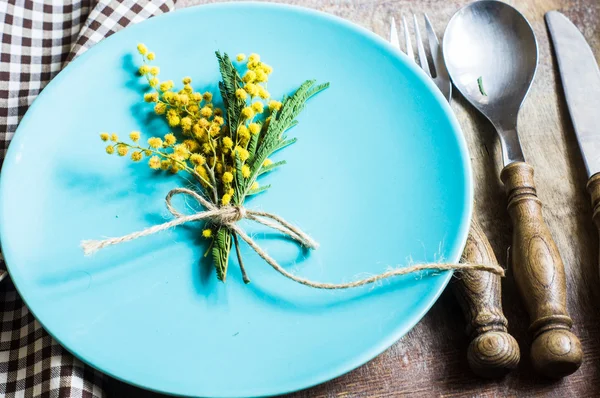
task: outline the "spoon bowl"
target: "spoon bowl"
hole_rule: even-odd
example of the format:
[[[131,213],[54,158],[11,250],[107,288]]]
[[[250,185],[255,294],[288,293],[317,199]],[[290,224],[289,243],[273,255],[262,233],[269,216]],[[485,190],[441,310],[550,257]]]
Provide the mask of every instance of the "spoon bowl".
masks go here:
[[[477,1],[463,8],[454,15],[447,27],[443,42],[443,50],[445,62],[454,84],[468,101],[490,120],[501,135],[508,130],[515,129],[518,112],[528,92],[536,72],[538,57],[538,49],[534,32],[525,17],[510,5],[497,1]]]

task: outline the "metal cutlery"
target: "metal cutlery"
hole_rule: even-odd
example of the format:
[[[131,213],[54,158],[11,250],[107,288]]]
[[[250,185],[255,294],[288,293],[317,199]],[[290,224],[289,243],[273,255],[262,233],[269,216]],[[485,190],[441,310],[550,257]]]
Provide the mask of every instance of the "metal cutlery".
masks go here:
[[[459,278],[452,284],[454,292],[460,304],[467,322],[466,332],[472,340],[467,351],[467,356],[470,366],[474,373],[486,377],[495,377],[503,375],[517,366],[520,358],[520,351],[516,341],[507,331],[507,321],[502,311],[500,281],[500,277],[491,273],[475,271],[462,272]],[[433,64],[434,78],[432,75],[417,20],[416,15],[413,15],[417,51],[421,68],[433,81],[447,100],[451,104],[451,82],[442,58],[442,52],[435,32],[426,14],[425,23]],[[478,223],[474,218],[462,259],[466,262],[484,264],[496,264],[497,260],[489,243]],[[405,43],[406,55],[416,63],[407,22],[403,16],[402,21]],[[390,43],[400,50],[400,42],[394,18],[391,19]]]
[[[545,376],[557,378],[570,374],[578,369],[582,361],[582,349],[578,338],[571,332],[572,322],[566,310],[566,284],[564,266],[557,247],[543,218],[541,202],[537,195],[533,177],[533,167],[525,162],[517,131],[517,115],[532,82],[537,66],[537,42],[529,22],[516,10],[507,4],[497,1],[483,0],[472,3],[458,11],[448,24],[444,38],[443,53],[453,83],[468,101],[485,116],[495,127],[501,142],[504,167],[501,174],[508,196],[508,209],[513,225],[513,236],[511,250],[512,272],[531,319],[530,331],[533,336],[531,356],[534,369]]]
[[[559,67],[563,87],[569,111],[580,149],[582,153],[589,179],[587,187],[592,199],[593,219],[600,231],[600,86],[600,71],[592,50],[577,27],[562,14],[556,11],[547,12],[545,17],[550,33]]]

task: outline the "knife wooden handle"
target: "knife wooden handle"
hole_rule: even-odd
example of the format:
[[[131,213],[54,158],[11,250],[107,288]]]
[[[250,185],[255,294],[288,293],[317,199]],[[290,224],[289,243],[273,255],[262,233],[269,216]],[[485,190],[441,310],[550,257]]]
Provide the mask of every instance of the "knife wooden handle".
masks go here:
[[[517,342],[507,331],[507,321],[502,311],[501,296],[500,276],[485,271],[466,271],[461,273],[452,285],[453,289],[462,309],[467,322],[466,332],[472,340],[467,351],[467,358],[472,371],[476,374],[483,377],[498,377],[503,376],[518,365],[520,358],[520,351]],[[476,264],[497,264],[496,258],[488,241],[478,222],[474,218],[462,257],[462,262]]]
[[[541,202],[537,196],[533,176],[533,167],[523,162],[508,164],[502,171],[501,176],[508,194],[508,209],[513,225],[513,236],[511,252],[512,268],[516,283],[523,299],[531,320],[530,331],[534,337],[531,349],[531,357],[534,368],[540,374],[553,378],[559,378],[575,372],[581,364],[583,355],[581,345],[578,339],[571,331],[572,321],[567,312],[566,305],[566,286],[564,266],[556,245],[543,218]]]
[[[591,197],[593,212],[593,219],[600,233],[600,173],[597,173],[591,177],[588,182],[587,187],[589,193]]]

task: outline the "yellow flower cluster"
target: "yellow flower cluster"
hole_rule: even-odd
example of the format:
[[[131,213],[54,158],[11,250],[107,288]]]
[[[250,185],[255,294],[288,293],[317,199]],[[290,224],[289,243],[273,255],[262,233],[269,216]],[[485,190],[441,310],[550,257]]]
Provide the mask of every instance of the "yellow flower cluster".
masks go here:
[[[254,135],[259,134],[267,118],[265,114],[266,107],[270,112],[281,107],[281,102],[270,99],[270,94],[267,89],[267,84],[269,77],[273,70],[271,66],[261,61],[261,57],[258,54],[252,53],[247,58],[245,54],[238,54],[235,59],[248,70],[242,76],[243,87],[237,89],[235,93],[237,98],[246,102],[246,106],[242,109],[241,114],[243,119],[237,128],[236,141],[234,152],[238,154],[243,162],[248,158],[247,148],[253,134]],[[272,103],[277,105],[272,107]]]
[[[241,78],[243,84],[235,92],[236,97],[245,104],[242,109],[238,125],[233,129],[227,123],[222,109],[213,104],[213,93],[194,91],[191,77],[184,77],[182,81],[183,87],[176,91],[173,80],[160,80],[160,67],[150,64],[156,57],[144,44],[139,44],[137,48],[144,62],[138,71],[141,76],[145,77],[152,90],[144,95],[144,102],[154,103],[154,113],[163,116],[170,127],[179,129],[182,137],[179,141],[174,133],[169,133],[161,137],[151,137],[146,140],[147,146],[141,146],[141,132],[133,131],[128,135],[132,143],[121,142],[116,134],[101,133],[100,138],[104,141],[112,141],[106,148],[107,153],[122,156],[130,155],[131,159],[136,162],[148,157],[148,167],[157,170],[168,170],[174,173],[184,170],[195,176],[204,188],[208,197],[214,202],[222,206],[230,204],[235,194],[234,188],[236,176],[241,174],[241,178],[248,179],[256,176],[247,163],[250,159],[249,146],[253,136],[258,136],[268,123],[270,113],[281,108],[281,102],[271,99],[266,86],[273,68],[261,61],[259,54],[251,54],[247,57],[243,54],[238,54],[236,60],[245,71]],[[237,175],[235,163],[236,156],[241,162],[241,173]],[[202,234],[208,238],[212,237],[212,229],[205,229]],[[258,183],[248,181],[251,190],[259,189]],[[272,164],[271,160],[265,160],[262,167]]]

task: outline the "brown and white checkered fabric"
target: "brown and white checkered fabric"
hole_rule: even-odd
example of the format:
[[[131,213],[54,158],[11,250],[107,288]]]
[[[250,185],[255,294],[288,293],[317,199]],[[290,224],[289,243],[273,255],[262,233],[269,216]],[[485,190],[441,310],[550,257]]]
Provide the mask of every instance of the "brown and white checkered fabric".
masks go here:
[[[5,280],[0,295],[0,397],[105,397],[102,388],[102,375],[76,359],[53,340],[33,317],[15,290],[10,280]]]
[[[2,161],[19,122],[28,108],[47,83],[70,61],[104,38],[129,25],[174,9],[175,0],[0,0],[0,161]],[[9,278],[0,282],[0,397],[12,398],[49,397],[105,397],[101,385],[102,375],[76,359],[53,340],[33,317],[19,296]],[[4,264],[0,256],[0,279]]]

